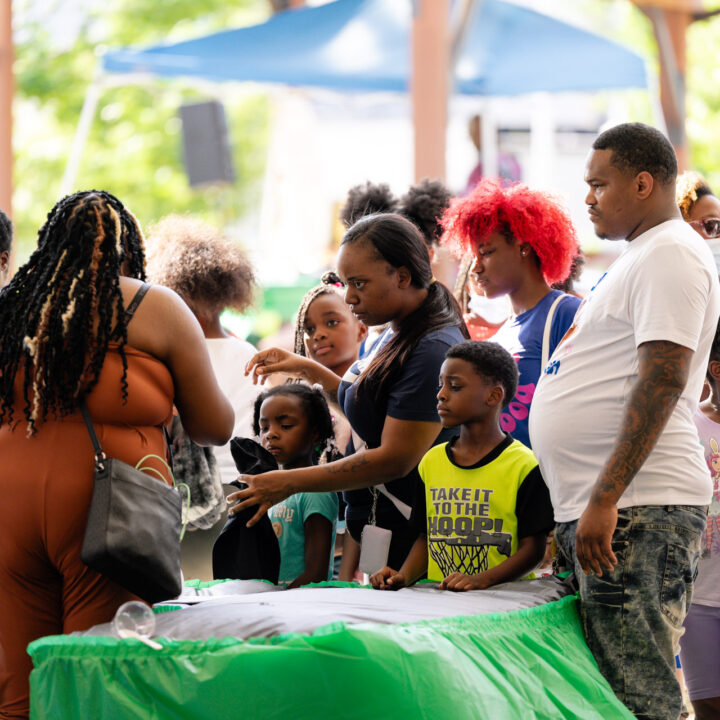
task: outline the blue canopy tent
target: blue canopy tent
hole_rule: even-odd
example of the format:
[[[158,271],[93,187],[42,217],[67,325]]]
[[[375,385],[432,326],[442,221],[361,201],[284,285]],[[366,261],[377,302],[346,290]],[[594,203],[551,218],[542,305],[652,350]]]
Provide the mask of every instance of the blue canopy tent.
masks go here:
[[[345,92],[408,91],[410,83],[410,41],[413,0],[337,0],[315,7],[305,7],[278,13],[265,23],[221,32],[176,44],[163,44],[143,49],[121,49],[105,53],[100,64],[100,72],[88,90],[61,187],[61,196],[72,189],[86,139],[103,87],[149,76],[180,77],[217,82],[246,81],[323,88]],[[647,87],[647,78],[643,58],[615,42],[516,4],[502,0],[477,0],[462,33],[462,40],[454,59],[454,92],[467,96],[509,96],[535,92],[583,91]]]
[[[179,43],[159,45],[139,50],[125,49],[108,52],[102,60],[103,71],[111,73],[147,73],[166,77],[187,76],[216,81],[251,81],[326,88],[344,91],[405,91],[409,88],[412,0],[336,0],[323,5],[281,12],[263,24],[230,30]],[[483,0],[471,15],[455,65],[455,92],[470,95],[514,95],[538,91],[565,91],[639,87],[647,86],[644,59],[616,43],[530,9],[501,0]]]

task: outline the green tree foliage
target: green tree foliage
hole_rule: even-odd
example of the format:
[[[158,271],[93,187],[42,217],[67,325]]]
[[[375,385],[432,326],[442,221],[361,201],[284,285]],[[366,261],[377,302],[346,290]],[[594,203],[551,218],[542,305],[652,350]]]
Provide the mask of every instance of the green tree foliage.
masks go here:
[[[268,99],[263,92],[232,84],[200,87],[181,80],[165,81],[157,79],[138,84],[104,88],[73,189],[103,188],[115,194],[137,215],[143,227],[170,212],[192,212],[221,225],[241,217],[259,203],[261,179],[264,171],[269,111]],[[269,5],[263,0],[166,0],[156,3],[145,0],[106,0],[102,3],[85,0],[15,0],[16,73],[14,211],[19,260],[23,261],[34,248],[37,231],[57,197],[84,99],[95,72],[98,54],[104,49],[178,41],[219,30],[259,22],[267,17]],[[215,98],[221,99],[225,106],[237,180],[232,186],[190,189],[182,164],[182,143],[179,105]],[[68,13],[74,14],[74,23],[68,23]]]
[[[720,15],[709,19],[693,23],[688,32],[687,39],[687,130],[690,147],[690,157],[691,167],[704,175],[716,193],[720,194],[720,94],[718,90],[720,83]],[[707,3],[717,8],[720,3]]]

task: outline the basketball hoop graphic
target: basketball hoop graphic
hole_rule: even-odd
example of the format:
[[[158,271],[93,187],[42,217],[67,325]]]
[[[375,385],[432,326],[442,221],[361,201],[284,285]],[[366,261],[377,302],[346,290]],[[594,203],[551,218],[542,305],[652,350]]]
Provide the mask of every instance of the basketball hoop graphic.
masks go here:
[[[488,552],[491,547],[496,547],[499,553],[507,557],[511,556],[512,538],[511,533],[490,533],[482,532],[472,532],[465,536],[455,537],[428,537],[430,555],[436,563],[445,577],[455,572],[472,575],[488,570]]]

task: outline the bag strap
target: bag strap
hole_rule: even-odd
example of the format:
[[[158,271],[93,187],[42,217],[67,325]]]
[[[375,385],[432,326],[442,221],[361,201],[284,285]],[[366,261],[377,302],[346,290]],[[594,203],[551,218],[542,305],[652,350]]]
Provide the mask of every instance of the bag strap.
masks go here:
[[[125,327],[128,324],[134,315],[139,305],[150,288],[150,284],[144,282],[142,284],[135,294],[124,312]],[[120,321],[115,328],[110,337],[111,340],[117,340],[121,331]]]
[[[387,488],[384,483],[380,483],[369,488],[373,497],[373,515],[377,500],[377,495],[378,491],[386,497],[406,520],[410,519],[412,507],[393,495]],[[367,444],[351,426],[351,434],[353,445],[355,452],[362,450],[367,449]],[[374,519],[369,524],[375,524]]]
[[[168,457],[168,462],[169,468],[174,477],[174,458],[172,446],[172,440],[169,432],[166,425],[163,425],[162,427],[164,438],[165,438]]]
[[[550,336],[552,327],[552,323],[556,308],[562,299],[567,296],[564,292],[555,298],[550,308],[546,317],[542,342],[541,363],[541,370],[544,370],[549,360],[549,356]]]
[[[103,451],[93,425],[84,397],[80,401],[79,405],[95,452],[95,460],[97,465],[102,469],[102,461],[106,459],[106,455]]]

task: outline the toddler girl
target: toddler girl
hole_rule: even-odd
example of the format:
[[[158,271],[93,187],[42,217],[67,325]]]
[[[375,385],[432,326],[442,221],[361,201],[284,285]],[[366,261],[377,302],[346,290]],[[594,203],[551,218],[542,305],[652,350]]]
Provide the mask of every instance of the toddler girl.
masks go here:
[[[281,470],[312,466],[314,454],[321,453],[321,464],[334,452],[334,436],[331,416],[321,389],[298,383],[278,386],[260,394],[255,403],[253,425],[261,444],[276,460]],[[271,507],[268,514],[279,543],[281,559],[278,584],[288,588],[296,588],[306,584],[331,579],[330,570],[338,513],[337,493],[332,492],[298,493]]]

